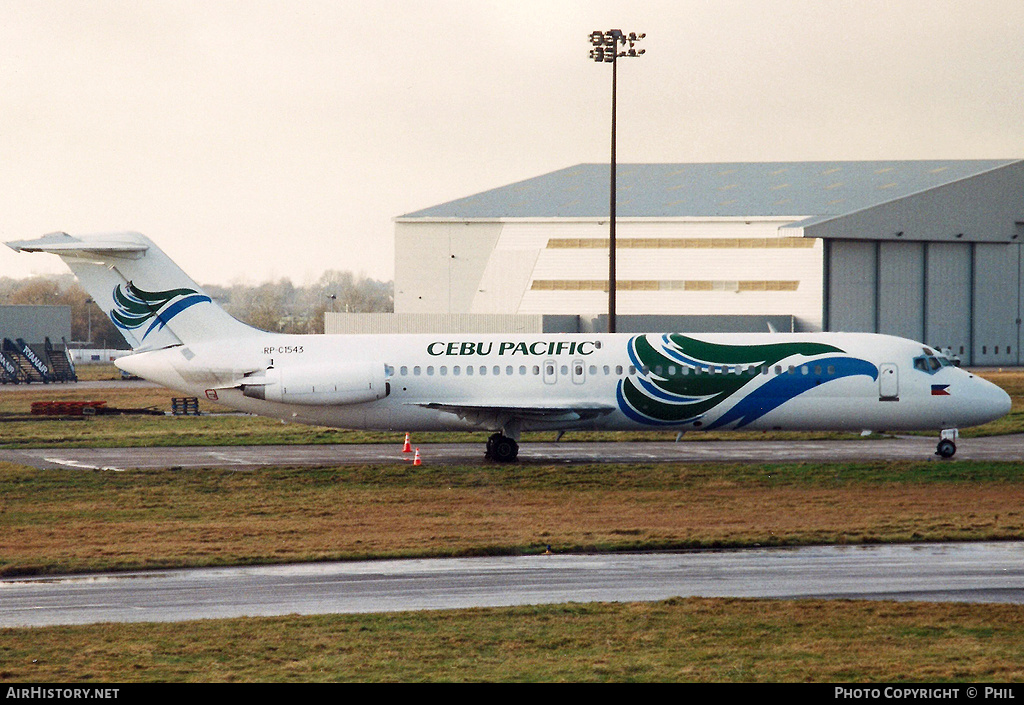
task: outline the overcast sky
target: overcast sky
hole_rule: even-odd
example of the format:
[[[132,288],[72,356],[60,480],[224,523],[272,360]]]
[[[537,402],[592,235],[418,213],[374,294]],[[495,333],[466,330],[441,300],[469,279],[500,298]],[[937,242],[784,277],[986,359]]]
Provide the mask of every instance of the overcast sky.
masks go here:
[[[379,279],[392,279],[394,216],[583,162],[605,162],[609,159],[610,67],[587,60],[589,31],[613,28],[647,33],[644,56],[620,64],[618,162],[668,162],[1024,158],[1024,3],[1019,0],[365,0],[1,0],[0,5],[0,240],[25,239],[60,230],[73,233],[136,229],[151,237],[200,283],[258,282],[285,277],[300,285],[314,280],[326,269],[349,270]],[[67,271],[54,256],[21,254],[0,246],[0,277]]]

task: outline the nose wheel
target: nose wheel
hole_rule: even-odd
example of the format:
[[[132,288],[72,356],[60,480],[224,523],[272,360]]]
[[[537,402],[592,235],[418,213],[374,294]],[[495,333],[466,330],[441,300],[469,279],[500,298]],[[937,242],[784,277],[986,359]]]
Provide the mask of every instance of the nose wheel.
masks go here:
[[[952,458],[956,451],[956,441],[958,437],[958,429],[946,429],[941,432],[939,441],[937,445],[936,454],[942,458]]]

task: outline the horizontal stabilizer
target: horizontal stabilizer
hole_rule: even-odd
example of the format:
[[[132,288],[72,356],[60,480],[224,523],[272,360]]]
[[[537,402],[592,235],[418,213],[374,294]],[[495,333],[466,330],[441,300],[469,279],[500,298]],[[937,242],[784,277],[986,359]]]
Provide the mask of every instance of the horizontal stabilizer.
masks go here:
[[[68,256],[96,255],[123,256],[134,258],[140,257],[149,248],[145,244],[127,239],[116,239],[116,235],[101,239],[92,239],[86,240],[70,236],[66,233],[59,232],[49,234],[34,240],[16,241],[5,243],[17,252],[43,252]]]

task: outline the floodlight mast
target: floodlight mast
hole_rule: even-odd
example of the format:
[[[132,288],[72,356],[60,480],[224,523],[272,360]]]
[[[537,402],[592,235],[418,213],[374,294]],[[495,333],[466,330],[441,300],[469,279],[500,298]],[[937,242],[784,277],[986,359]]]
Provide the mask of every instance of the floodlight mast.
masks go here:
[[[626,34],[620,30],[615,29],[606,31],[594,31],[588,36],[592,46],[589,57],[597,63],[612,63],[611,151],[610,159],[609,250],[608,315],[608,333],[616,333],[616,241],[615,237],[616,211],[616,113],[617,91],[617,58],[637,57],[644,54],[645,50],[635,48],[636,43],[645,37],[645,33],[638,34],[633,32]]]

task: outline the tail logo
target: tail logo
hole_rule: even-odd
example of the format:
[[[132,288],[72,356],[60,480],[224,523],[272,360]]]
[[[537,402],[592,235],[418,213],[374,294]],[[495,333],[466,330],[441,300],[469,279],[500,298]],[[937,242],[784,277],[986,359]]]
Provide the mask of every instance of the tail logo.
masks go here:
[[[127,331],[133,331],[149,323],[148,327],[142,337],[142,341],[155,330],[160,330],[172,319],[184,310],[196,304],[207,302],[212,302],[210,298],[192,289],[183,288],[154,292],[146,291],[135,286],[131,281],[126,286],[118,285],[113,291],[114,308],[109,315],[115,326]]]

